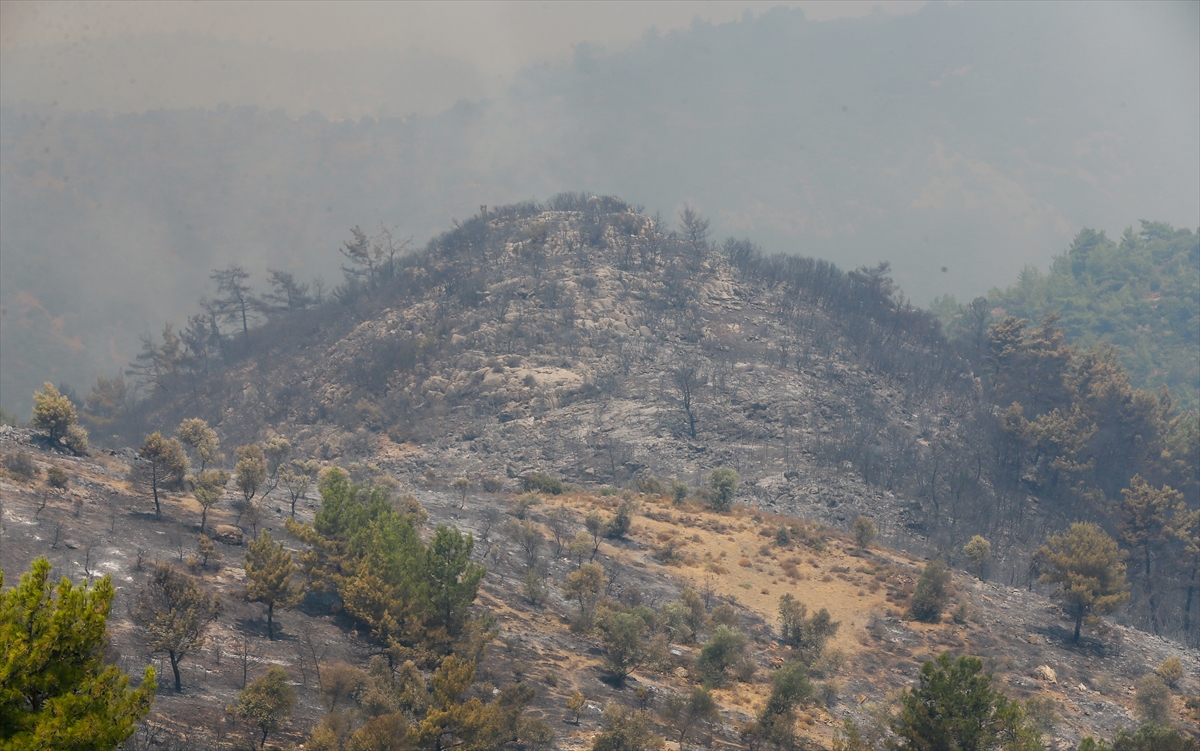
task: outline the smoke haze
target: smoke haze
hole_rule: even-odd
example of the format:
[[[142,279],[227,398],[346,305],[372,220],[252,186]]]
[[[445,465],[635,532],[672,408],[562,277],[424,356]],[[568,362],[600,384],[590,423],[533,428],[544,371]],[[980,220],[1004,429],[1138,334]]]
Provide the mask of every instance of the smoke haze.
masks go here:
[[[338,282],[338,248],[352,226],[388,226],[419,243],[480,207],[580,190],[614,194],[671,217],[687,202],[711,217],[718,235],[747,236],[767,249],[825,257],[846,268],[887,259],[904,291],[920,305],[945,292],[968,298],[1012,281],[1025,264],[1045,266],[1083,225],[1115,233],[1142,218],[1192,227],[1200,222],[1200,4],[903,4],[883,12],[862,4],[648,4],[622,14],[623,5],[514,4],[318,5],[280,16],[276,4],[156,6],[134,16],[122,5],[4,4],[0,29],[0,400],[26,416],[30,394],[43,380],[68,381],[83,392],[97,374],[113,375],[137,352],[138,338],[185,319],[210,288],[210,270],[235,261],[262,278],[268,266]]]

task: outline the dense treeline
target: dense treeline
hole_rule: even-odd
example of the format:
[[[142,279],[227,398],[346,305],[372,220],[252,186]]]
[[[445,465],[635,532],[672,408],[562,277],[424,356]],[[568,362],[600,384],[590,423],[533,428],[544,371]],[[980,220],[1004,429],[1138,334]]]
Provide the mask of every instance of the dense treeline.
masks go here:
[[[1165,384],[1185,408],[1197,409],[1200,390],[1200,237],[1187,228],[1176,229],[1163,222],[1142,221],[1139,232],[1127,227],[1118,243],[1091,228],[1080,231],[1065,254],[1056,257],[1047,275],[1032,266],[1023,270],[1017,283],[1003,290],[992,289],[985,302],[994,319],[1009,315],[1036,321],[1054,313],[1068,340],[1079,347],[1092,347],[1102,342],[1114,345],[1135,386],[1154,391]],[[932,307],[954,339],[969,337],[973,319],[980,315],[981,301],[962,307],[950,295],[935,301]]]

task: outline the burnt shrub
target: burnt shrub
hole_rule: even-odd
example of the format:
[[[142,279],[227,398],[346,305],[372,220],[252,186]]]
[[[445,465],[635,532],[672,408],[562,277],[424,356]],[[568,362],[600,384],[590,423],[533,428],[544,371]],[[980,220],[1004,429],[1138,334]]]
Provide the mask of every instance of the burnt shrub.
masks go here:
[[[65,489],[69,483],[69,477],[66,471],[60,467],[56,466],[51,466],[47,469],[46,476],[47,484],[54,488]]]
[[[21,451],[4,457],[3,467],[17,479],[24,482],[31,482],[37,479],[41,473],[31,456],[26,452]]]

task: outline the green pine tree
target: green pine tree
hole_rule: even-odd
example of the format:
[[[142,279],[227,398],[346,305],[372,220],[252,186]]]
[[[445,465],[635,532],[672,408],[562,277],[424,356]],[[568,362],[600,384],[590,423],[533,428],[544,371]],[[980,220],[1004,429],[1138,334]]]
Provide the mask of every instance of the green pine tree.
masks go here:
[[[1060,600],[1075,620],[1074,641],[1078,643],[1083,618],[1090,614],[1101,615],[1113,612],[1129,598],[1129,589],[1125,579],[1125,552],[1098,525],[1091,523],[1074,523],[1065,534],[1049,536],[1046,544],[1035,553],[1035,559],[1047,571],[1040,578],[1040,582],[1058,584],[1053,597]]]
[[[292,605],[301,590],[292,580],[298,569],[291,553],[273,539],[269,530],[263,530],[259,537],[249,543],[244,560],[245,564],[247,599],[251,602],[262,602],[267,608],[268,639],[273,640],[273,613],[276,606]]]
[[[66,748],[87,751],[114,749],[133,732],[136,722],[149,711],[157,687],[153,667],[147,667],[140,687],[131,690],[128,677],[113,666],[103,665],[107,618],[115,591],[108,575],[93,584],[72,585],[65,577],[55,588],[50,579],[51,564],[44,558],[37,558],[16,587],[0,591],[0,749]],[[0,589],[4,578],[0,571]]]
[[[890,749],[909,751],[986,751],[1003,748],[1007,751],[1031,751],[1042,748],[1038,734],[1027,723],[1020,705],[991,687],[991,675],[982,674],[982,660],[963,656],[953,662],[948,654],[943,654],[935,662],[929,661],[922,666],[919,685],[905,692],[898,715],[890,722],[897,739],[888,743]]]

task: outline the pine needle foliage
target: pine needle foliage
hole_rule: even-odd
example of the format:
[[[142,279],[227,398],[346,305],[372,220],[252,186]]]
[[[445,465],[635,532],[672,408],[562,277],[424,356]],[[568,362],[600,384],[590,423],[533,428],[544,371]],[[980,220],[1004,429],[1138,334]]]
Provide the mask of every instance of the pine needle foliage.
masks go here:
[[[136,722],[150,710],[156,688],[154,669],[147,666],[140,687],[129,688],[129,677],[113,666],[103,665],[107,620],[115,590],[108,575],[93,583],[74,585],[65,577],[55,587],[50,578],[51,565],[46,558],[38,558],[16,586],[0,592],[0,747],[15,749],[56,748],[97,751],[115,748],[134,732]],[[0,571],[0,589],[4,578]]]
[[[274,640],[273,618],[275,606],[287,606],[295,602],[301,592],[300,587],[292,579],[299,572],[292,555],[280,542],[276,542],[269,530],[263,530],[258,538],[249,543],[244,559],[247,599],[251,602],[262,602],[267,608],[267,627],[269,640]]]

